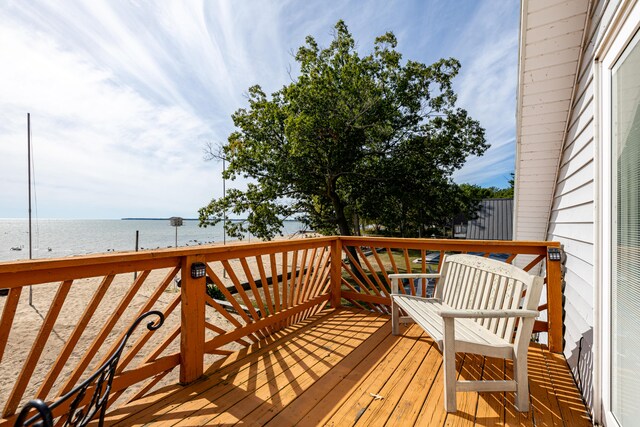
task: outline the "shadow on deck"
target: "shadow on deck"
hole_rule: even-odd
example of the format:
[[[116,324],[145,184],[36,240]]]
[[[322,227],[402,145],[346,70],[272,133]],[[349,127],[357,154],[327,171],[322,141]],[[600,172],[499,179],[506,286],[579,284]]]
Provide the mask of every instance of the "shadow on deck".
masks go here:
[[[391,336],[390,317],[369,312],[345,309],[336,311],[329,310],[301,324],[287,328],[262,341],[217,362],[208,369],[204,378],[187,386],[172,385],[111,412],[106,419],[108,425],[231,425],[235,424],[284,426],[295,425],[418,425],[439,426],[447,424],[474,425],[564,425],[571,426],[592,425],[563,356],[549,352],[545,346],[532,344],[529,351],[531,409],[529,413],[515,412],[512,393],[458,393],[458,413],[446,414],[443,403],[442,357],[436,345],[415,325],[404,328],[402,336]],[[458,370],[463,379],[502,379],[512,374],[512,365],[501,360],[470,355],[459,355]]]

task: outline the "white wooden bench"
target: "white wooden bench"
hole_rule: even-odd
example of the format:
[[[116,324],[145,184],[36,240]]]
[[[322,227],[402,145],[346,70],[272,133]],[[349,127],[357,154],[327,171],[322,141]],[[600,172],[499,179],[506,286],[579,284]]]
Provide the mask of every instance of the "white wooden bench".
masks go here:
[[[443,354],[445,409],[449,412],[456,412],[456,391],[516,391],[516,409],[524,412],[529,410],[529,401],[527,363],[527,353],[543,285],[543,278],[531,275],[517,267],[498,261],[472,255],[448,255],[444,260],[439,274],[391,274],[392,290],[392,331],[394,335],[399,335],[399,323],[415,322],[425,330],[438,345]],[[513,360],[514,380],[504,381],[458,381],[456,377],[455,352],[464,352]],[[433,299],[409,295],[399,291],[399,280],[415,278],[439,279]],[[407,315],[401,318],[400,309]]]

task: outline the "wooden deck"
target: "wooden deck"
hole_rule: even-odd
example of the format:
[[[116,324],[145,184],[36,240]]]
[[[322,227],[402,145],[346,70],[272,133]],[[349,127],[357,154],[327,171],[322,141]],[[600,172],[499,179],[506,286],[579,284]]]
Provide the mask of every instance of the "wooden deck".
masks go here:
[[[260,342],[220,360],[208,369],[204,378],[188,386],[172,385],[111,412],[106,420],[109,425],[232,425],[236,424],[284,426],[297,425],[423,425],[427,426],[470,425],[578,426],[591,424],[563,356],[548,352],[545,346],[531,345],[529,353],[531,412],[520,414],[513,407],[513,393],[458,393],[458,413],[448,414],[444,411],[443,398],[442,359],[437,347],[416,325],[402,328],[403,336],[392,337],[389,316],[362,311],[344,309],[339,311],[328,310],[298,325],[289,327]],[[466,379],[503,379],[505,372],[503,360],[459,355],[459,374]],[[509,362],[506,368],[507,377],[513,372]]]

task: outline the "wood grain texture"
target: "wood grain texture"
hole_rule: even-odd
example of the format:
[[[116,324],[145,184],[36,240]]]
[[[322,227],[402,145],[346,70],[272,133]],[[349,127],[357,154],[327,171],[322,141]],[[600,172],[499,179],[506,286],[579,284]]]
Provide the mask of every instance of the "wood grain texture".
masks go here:
[[[520,415],[515,409],[513,393],[472,392],[459,394],[459,411],[448,415],[443,406],[441,356],[433,341],[426,337],[416,324],[405,328],[402,338],[391,336],[388,316],[350,309],[330,311],[302,326],[294,326],[217,362],[208,373],[207,379],[179,389],[172,386],[159,390],[157,399],[151,395],[112,412],[117,425],[192,425],[233,424],[278,426],[285,425],[384,425],[479,426],[590,425],[576,387],[562,356],[551,353],[544,346],[532,345],[529,350],[532,402],[530,411]],[[458,355],[456,376],[460,379],[509,379],[513,373],[512,367],[501,360],[476,356]]]
[[[180,383],[185,384],[195,381],[203,374],[204,368],[205,312],[205,294],[206,288],[205,277],[197,278],[192,278],[190,272],[192,263],[202,262],[203,258],[199,256],[184,257],[181,266],[181,321],[180,344]]]
[[[562,288],[561,265],[559,261],[550,261],[548,256],[546,261],[547,277],[547,288],[548,320],[549,349],[553,352],[562,353],[564,345],[563,340],[563,301]]]

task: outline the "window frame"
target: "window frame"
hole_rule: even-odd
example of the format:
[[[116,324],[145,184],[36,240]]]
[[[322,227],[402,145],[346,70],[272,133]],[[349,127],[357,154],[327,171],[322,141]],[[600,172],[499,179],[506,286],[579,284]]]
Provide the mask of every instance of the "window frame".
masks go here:
[[[612,81],[614,69],[633,47],[640,45],[640,6],[636,2],[630,7],[618,10],[612,24],[605,33],[603,47],[597,59],[595,80],[598,87],[596,91],[599,99],[597,103],[596,124],[599,128],[597,134],[599,141],[598,147],[599,163],[598,189],[600,194],[599,227],[600,245],[596,249],[597,257],[600,261],[600,270],[596,281],[600,284],[596,298],[600,314],[597,318],[596,330],[599,335],[599,350],[600,362],[597,366],[596,379],[601,396],[593,401],[595,405],[602,404],[604,423],[608,426],[620,426],[612,411],[611,401],[612,397],[612,362],[611,358],[612,344],[612,324],[611,319],[613,259],[613,250],[612,243],[616,226],[613,208],[614,198],[616,194],[616,177],[614,177],[612,127],[613,114],[612,95]]]

